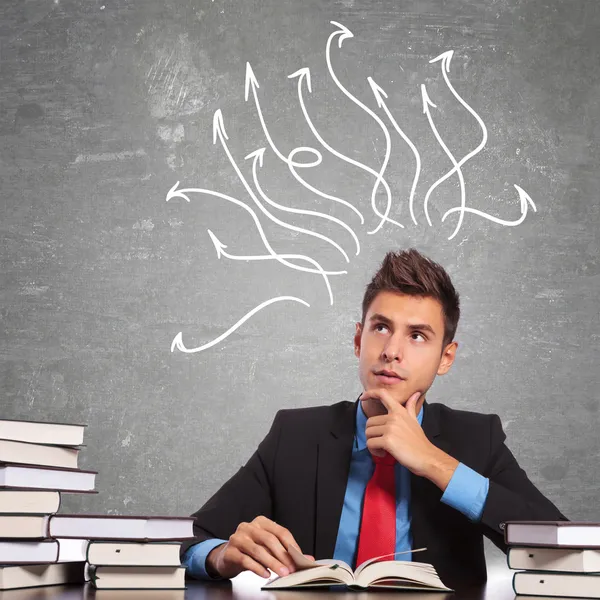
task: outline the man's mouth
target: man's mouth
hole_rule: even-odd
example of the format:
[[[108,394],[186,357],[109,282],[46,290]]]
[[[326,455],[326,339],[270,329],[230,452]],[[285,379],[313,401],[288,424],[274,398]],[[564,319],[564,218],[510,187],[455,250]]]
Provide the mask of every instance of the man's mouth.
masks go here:
[[[374,372],[379,380],[383,383],[398,383],[405,380],[399,374],[392,370],[382,370]]]

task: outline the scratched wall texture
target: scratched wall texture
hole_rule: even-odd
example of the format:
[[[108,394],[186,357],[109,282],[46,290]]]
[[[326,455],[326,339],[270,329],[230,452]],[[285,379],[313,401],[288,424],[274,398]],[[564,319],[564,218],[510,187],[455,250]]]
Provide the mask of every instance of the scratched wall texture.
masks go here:
[[[3,417],[88,423],[82,467],[99,470],[97,496],[68,496],[64,510],[115,513],[190,514],[245,461],[267,430],[277,409],[355,399],[360,390],[351,342],[365,283],[387,250],[414,245],[448,267],[463,298],[459,356],[451,373],[434,384],[429,400],[501,415],[510,446],[535,483],[571,518],[597,520],[600,485],[599,257],[600,3],[593,1],[431,1],[153,0],[2,0],[0,7],[0,165],[1,180],[0,399]],[[255,210],[268,241],[279,254],[301,254],[342,275],[330,275],[333,306],[323,277],[270,261],[236,261],[236,257],[268,254],[247,206]],[[434,127],[456,161],[478,148],[484,128],[450,90],[440,61],[428,62],[449,49],[455,52],[445,74],[457,93],[482,120],[488,133],[487,144],[462,166],[464,188],[455,172],[431,194],[426,219],[424,194],[454,165],[434,134]],[[257,183],[270,201],[335,217],[338,221],[265,207],[284,222],[322,233],[329,241],[278,226],[261,212],[243,182],[257,195]],[[289,295],[311,304],[282,300],[261,310],[222,341],[201,353],[170,352],[172,340],[181,331],[180,348],[194,349],[215,340],[261,302]],[[297,181],[284,161],[301,145],[320,149],[322,164],[297,168]],[[386,210],[386,192],[375,176],[383,166],[392,197],[389,217],[405,227],[380,222],[370,203],[374,186],[377,210]],[[310,68],[311,91],[304,71],[299,89],[308,118],[327,144],[363,166],[339,158],[319,144],[302,112],[296,70]],[[443,214],[460,205],[463,190],[467,206],[510,223],[525,218],[515,227],[467,211],[455,237],[459,213]],[[413,196],[414,223],[409,202],[416,172],[416,157],[391,120],[417,147],[421,168]],[[180,189],[201,188],[239,200],[197,192],[165,200],[177,181]],[[383,125],[342,91],[342,86],[378,116]],[[259,87],[249,85],[245,101],[246,61]],[[213,117],[219,109],[222,116],[213,145]],[[311,162],[315,154],[296,153],[295,162]],[[227,252],[219,258],[209,228]],[[536,205],[519,199],[517,183]],[[345,25],[354,37],[344,36],[332,21]],[[367,77],[379,86],[379,104]]]

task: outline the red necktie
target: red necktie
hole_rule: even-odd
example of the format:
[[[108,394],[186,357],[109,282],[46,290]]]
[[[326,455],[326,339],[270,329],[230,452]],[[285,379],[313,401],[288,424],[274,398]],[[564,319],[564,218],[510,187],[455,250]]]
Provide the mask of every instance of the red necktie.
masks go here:
[[[375,466],[374,472],[366,487],[359,537],[356,567],[374,557],[395,553],[396,529],[395,472],[395,458],[386,452],[384,457],[372,456]]]

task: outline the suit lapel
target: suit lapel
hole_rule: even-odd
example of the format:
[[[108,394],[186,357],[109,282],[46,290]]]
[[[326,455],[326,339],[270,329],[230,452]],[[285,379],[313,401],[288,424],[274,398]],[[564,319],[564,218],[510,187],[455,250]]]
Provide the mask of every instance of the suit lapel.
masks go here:
[[[415,560],[427,562],[431,562],[429,557],[436,552],[437,548],[435,531],[433,531],[428,518],[430,511],[438,505],[442,495],[442,491],[427,479],[411,474],[411,530],[413,541],[413,548],[427,547],[428,551],[415,555]],[[448,453],[447,443],[441,434],[438,406],[424,402],[422,428],[427,438],[436,446]]]
[[[334,407],[331,420],[323,430],[318,445],[317,474],[315,551],[315,558],[331,558],[334,552],[349,472],[355,429],[355,417],[357,407],[356,403],[343,403]]]

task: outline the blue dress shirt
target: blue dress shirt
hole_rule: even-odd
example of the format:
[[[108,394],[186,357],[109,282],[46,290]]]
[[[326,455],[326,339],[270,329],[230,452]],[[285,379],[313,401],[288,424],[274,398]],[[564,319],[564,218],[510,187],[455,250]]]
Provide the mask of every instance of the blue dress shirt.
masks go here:
[[[362,408],[362,402],[357,402],[356,430],[347,485],[333,558],[354,565],[365,489],[374,469],[374,464],[367,448],[365,431],[367,418]],[[489,480],[460,462],[440,500],[459,511],[472,521],[478,521],[483,511],[489,488]],[[407,552],[397,556],[396,560],[412,560],[412,555],[410,551],[412,547],[410,503],[410,471],[397,462],[396,467],[396,552]],[[228,540],[210,539],[190,547],[184,555],[182,564],[186,567],[188,575],[200,579],[210,579],[205,567],[206,559],[211,550]],[[419,424],[422,424],[423,412],[422,407],[417,417]]]

